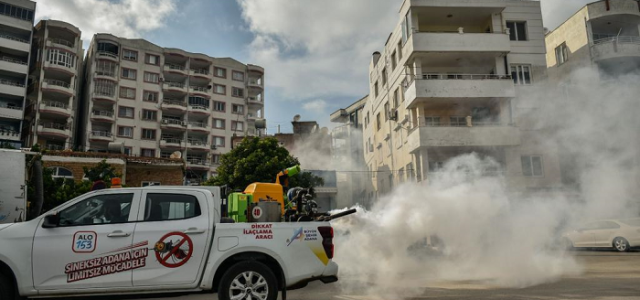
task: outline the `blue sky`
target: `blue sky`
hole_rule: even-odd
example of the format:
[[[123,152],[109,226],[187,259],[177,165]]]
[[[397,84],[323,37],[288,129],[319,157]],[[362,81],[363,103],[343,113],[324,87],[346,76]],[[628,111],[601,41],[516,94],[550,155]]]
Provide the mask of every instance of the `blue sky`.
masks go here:
[[[70,22],[83,30],[83,38],[86,46],[94,33],[103,32],[130,38],[140,37],[164,47],[173,47],[217,57],[232,57],[244,63],[251,63],[265,67],[265,113],[269,132],[274,133],[278,124],[284,132],[290,132],[293,115],[300,114],[303,120],[316,120],[323,126],[332,126],[328,115],[339,108],[347,106],[368,93],[368,65],[371,53],[382,48],[387,37],[398,21],[397,11],[403,0],[156,0],[38,0],[36,18],[50,18]],[[590,0],[542,0],[545,27],[554,28]]]

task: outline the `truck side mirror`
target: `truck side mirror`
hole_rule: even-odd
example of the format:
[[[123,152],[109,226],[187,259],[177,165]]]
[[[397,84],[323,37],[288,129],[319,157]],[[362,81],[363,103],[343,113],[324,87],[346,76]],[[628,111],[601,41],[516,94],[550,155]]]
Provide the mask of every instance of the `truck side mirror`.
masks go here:
[[[43,228],[53,228],[58,227],[59,223],[60,220],[58,215],[56,214],[52,214],[54,215],[49,215],[45,216],[44,221],[42,225]]]

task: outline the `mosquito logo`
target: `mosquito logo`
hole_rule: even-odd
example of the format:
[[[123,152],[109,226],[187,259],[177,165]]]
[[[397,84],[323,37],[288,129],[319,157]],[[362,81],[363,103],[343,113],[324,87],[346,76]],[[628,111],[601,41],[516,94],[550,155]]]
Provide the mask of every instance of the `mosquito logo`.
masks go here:
[[[300,229],[295,230],[293,236],[289,239],[287,241],[287,246],[292,245],[290,244],[294,242],[292,241],[298,240],[296,239],[303,240],[304,238],[303,227],[298,228]]]

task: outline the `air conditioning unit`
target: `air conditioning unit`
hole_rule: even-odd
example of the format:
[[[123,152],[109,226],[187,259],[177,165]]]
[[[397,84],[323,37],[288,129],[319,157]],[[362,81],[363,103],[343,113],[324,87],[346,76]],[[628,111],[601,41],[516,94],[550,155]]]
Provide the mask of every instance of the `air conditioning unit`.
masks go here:
[[[398,111],[396,108],[395,110],[391,110],[389,113],[389,116],[390,120],[397,121],[398,119]]]

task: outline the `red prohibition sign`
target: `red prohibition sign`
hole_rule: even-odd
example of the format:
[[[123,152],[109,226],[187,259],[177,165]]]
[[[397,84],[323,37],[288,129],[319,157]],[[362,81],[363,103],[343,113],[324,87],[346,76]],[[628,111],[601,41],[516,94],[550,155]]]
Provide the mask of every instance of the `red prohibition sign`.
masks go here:
[[[193,251],[193,244],[190,238],[185,234],[181,232],[171,232],[163,236],[158,242],[165,242],[169,238],[176,236],[183,238],[177,244],[173,246],[171,250],[164,255],[157,251],[155,253],[157,260],[164,266],[170,268],[176,268],[181,266],[185,264],[189,260],[192,255]],[[175,263],[168,261],[171,257],[175,255],[179,249],[185,242],[189,245],[189,249],[184,258]]]

